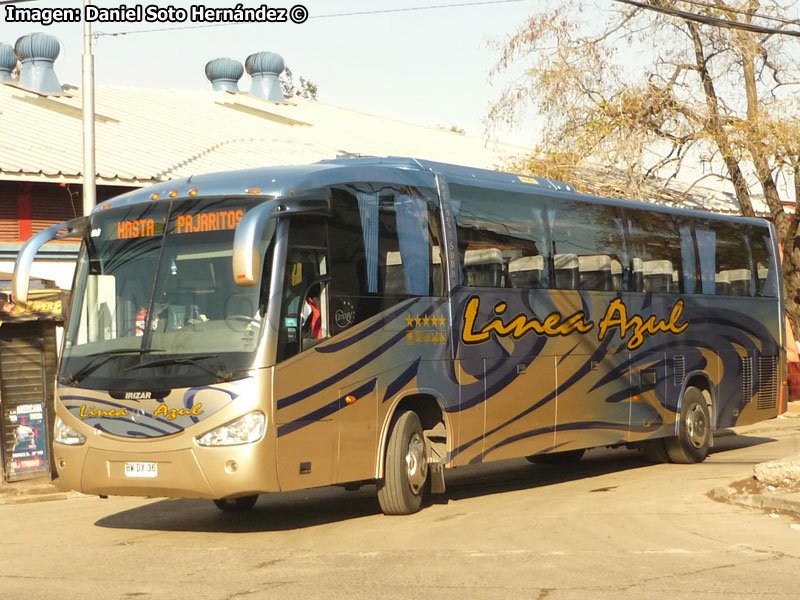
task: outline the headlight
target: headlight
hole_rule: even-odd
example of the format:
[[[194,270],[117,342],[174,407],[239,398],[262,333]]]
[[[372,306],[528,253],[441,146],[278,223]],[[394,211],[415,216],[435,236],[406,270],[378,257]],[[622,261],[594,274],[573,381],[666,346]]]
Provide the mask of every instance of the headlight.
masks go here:
[[[77,446],[86,443],[86,438],[82,434],[66,424],[57,416],[55,421],[54,430],[54,441],[61,444]]]
[[[260,412],[251,412],[231,422],[218,427],[197,438],[197,443],[202,446],[223,446],[245,444],[254,442],[260,439],[264,431],[266,419],[265,415]]]

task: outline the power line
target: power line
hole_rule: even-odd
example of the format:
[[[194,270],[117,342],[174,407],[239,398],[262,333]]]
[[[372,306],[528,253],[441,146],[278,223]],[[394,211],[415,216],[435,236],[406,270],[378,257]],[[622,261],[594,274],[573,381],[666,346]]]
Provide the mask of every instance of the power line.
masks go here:
[[[333,13],[318,15],[309,15],[308,20],[317,19],[372,15],[443,9],[468,7],[484,5],[491,5],[527,2],[531,0],[481,0],[483,1],[464,2],[425,6],[373,10],[342,13]],[[253,23],[226,22],[201,25],[189,25],[173,27],[144,29],[125,32],[114,32],[110,33],[96,32],[93,37],[99,37],[103,36],[114,37],[143,33],[148,33],[207,28],[234,25],[244,25]],[[34,0],[21,0],[25,2]]]
[[[751,24],[737,22],[710,16],[702,15],[656,5],[639,2],[635,0],[613,0],[615,1],[631,5],[645,10],[649,10],[690,21],[718,27],[744,30],[756,33],[787,35],[800,37],[800,31],[774,29]]]
[[[4,5],[15,4],[26,2],[36,1],[38,0],[0,0],[0,5]]]
[[[679,2],[701,7],[727,12],[745,15],[755,18],[787,24],[798,24],[800,21],[796,20],[792,20],[760,14],[740,9],[729,7],[728,6],[711,4],[694,0],[676,0]]]
[[[328,18],[348,16],[355,16],[406,12],[430,10],[448,8],[456,8],[482,5],[516,3],[525,1],[527,0],[486,0],[482,1],[424,6],[400,8],[364,11],[345,13],[338,13],[314,16],[310,16],[309,19],[316,18]]]

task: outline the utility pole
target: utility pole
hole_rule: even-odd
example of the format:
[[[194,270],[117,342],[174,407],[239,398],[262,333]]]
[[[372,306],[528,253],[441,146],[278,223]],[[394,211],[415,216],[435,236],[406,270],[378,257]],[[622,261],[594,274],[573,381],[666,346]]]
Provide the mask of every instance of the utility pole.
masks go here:
[[[83,190],[83,214],[88,216],[96,204],[96,173],[95,150],[95,120],[94,75],[94,58],[92,52],[92,36],[91,25],[85,18],[87,5],[91,4],[92,0],[83,0],[84,19],[83,23],[84,51],[82,59],[82,97],[83,119],[83,173],[84,177]]]

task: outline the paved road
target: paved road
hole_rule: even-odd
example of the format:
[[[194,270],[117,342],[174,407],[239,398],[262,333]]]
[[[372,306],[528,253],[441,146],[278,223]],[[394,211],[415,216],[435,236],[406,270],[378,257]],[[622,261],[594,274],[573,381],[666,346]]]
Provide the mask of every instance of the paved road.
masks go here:
[[[567,468],[535,466],[521,460],[479,466],[448,474],[448,503],[435,504],[410,517],[381,516],[372,488],[350,493],[336,488],[262,497],[251,516],[241,517],[219,513],[209,501],[82,497],[34,504],[0,505],[0,598],[11,600],[94,598],[144,599],[371,598],[589,598],[596,599],[800,598],[800,518],[715,502],[705,495],[711,489],[751,475],[753,464],[800,452],[800,419],[762,423],[740,435],[720,439],[711,457],[701,465],[648,465],[635,452],[592,450],[579,465]]]

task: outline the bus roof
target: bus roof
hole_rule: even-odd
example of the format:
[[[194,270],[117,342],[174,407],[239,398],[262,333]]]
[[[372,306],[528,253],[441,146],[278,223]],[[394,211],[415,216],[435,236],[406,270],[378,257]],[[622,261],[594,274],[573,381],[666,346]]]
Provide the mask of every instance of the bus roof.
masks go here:
[[[349,157],[325,160],[306,165],[278,166],[205,174],[167,181],[126,193],[106,201],[95,207],[94,212],[153,200],[189,197],[191,191],[200,196],[256,195],[265,199],[291,196],[305,190],[361,181],[378,181],[423,187],[434,187],[433,174],[440,174],[450,183],[540,195],[561,197],[601,204],[642,208],[644,202],[600,197],[578,193],[572,185],[560,181],[534,176],[462,166],[406,157]],[[646,203],[648,208],[662,212],[697,218],[699,213],[718,220],[765,224],[763,219],[718,214],[705,211]]]

